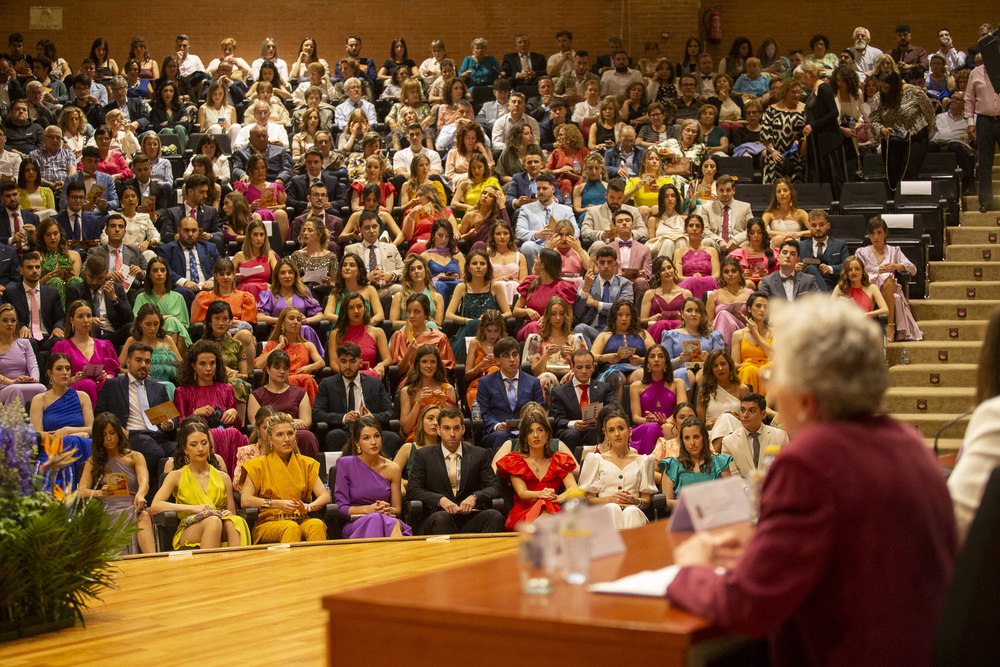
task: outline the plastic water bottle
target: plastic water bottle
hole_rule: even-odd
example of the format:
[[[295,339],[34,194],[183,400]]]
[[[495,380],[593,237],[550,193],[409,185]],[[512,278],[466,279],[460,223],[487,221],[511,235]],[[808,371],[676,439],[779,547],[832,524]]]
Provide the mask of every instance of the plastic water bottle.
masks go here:
[[[478,422],[482,421],[481,410],[480,406],[477,399],[474,400],[471,406],[471,416],[473,422]]]
[[[901,365],[910,365],[910,358],[908,350],[905,346],[902,350],[900,357],[900,361]]]
[[[570,584],[584,584],[589,579],[591,555],[590,544],[592,525],[584,492],[580,488],[569,491],[567,499],[563,504],[563,509],[559,516],[561,523],[560,533],[561,551],[563,555],[563,565],[564,579]]]
[[[771,444],[766,447],[764,456],[760,464],[750,475],[750,483],[748,489],[750,504],[751,524],[756,525],[759,518],[761,492],[763,483],[769,468],[773,461],[780,451],[780,446]]]
[[[573,165],[573,169],[574,173],[581,173],[582,168],[578,159],[579,158],[574,158]]]

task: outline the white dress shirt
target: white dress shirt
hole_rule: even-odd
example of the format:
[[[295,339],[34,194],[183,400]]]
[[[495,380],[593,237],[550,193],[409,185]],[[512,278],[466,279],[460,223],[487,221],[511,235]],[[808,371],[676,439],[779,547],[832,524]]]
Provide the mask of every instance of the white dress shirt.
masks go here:
[[[139,380],[130,373],[127,374],[129,390],[129,414],[125,428],[126,432],[139,431],[148,431],[140,407],[141,403],[139,398],[138,389],[135,384]]]

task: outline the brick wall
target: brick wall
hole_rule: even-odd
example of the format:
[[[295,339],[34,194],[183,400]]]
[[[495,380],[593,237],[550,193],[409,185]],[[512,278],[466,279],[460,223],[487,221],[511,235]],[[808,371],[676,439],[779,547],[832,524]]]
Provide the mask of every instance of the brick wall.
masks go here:
[[[193,51],[207,62],[217,55],[220,38],[230,35],[238,40],[238,54],[250,61],[257,58],[262,37],[273,36],[285,61],[295,58],[300,40],[308,34],[318,41],[320,55],[328,60],[343,54],[343,36],[356,33],[364,40],[363,54],[380,63],[386,58],[392,37],[405,36],[411,56],[418,63],[429,55],[429,40],[439,37],[445,40],[450,56],[459,61],[469,52],[471,39],[482,36],[490,41],[489,52],[498,57],[513,50],[513,34],[522,30],[531,34],[533,50],[549,55],[554,51],[554,32],[564,27],[574,33],[576,46],[597,55],[606,52],[606,38],[613,34],[625,35],[626,48],[636,57],[641,57],[646,40],[659,41],[662,56],[678,59],[687,36],[701,34],[701,12],[713,7],[723,13],[723,44],[709,48],[718,57],[724,54],[735,35],[746,35],[757,45],[766,34],[776,37],[784,52],[795,46],[807,49],[809,36],[821,31],[829,36],[835,49],[844,48],[858,22],[872,29],[874,45],[891,49],[894,44],[893,28],[900,19],[889,9],[900,5],[889,0],[870,0],[864,4],[864,18],[858,19],[859,3],[837,4],[779,0],[758,4],[725,0],[580,0],[560,6],[562,18],[545,19],[546,28],[540,28],[541,4],[533,0],[508,0],[504,3],[412,2],[393,0],[359,3],[358,21],[348,19],[347,5],[316,0],[274,1],[248,15],[242,9],[264,3],[239,3],[231,5],[183,0],[139,5],[114,1],[100,5],[79,0],[63,1],[63,31],[28,31],[29,2],[11,0],[0,7],[2,33],[17,30],[23,33],[30,53],[39,38],[50,38],[75,70],[86,55],[94,38],[103,35],[110,43],[111,57],[123,64],[132,35],[143,34],[158,61],[173,51],[174,36],[181,31],[191,35]],[[915,43],[935,51],[940,3],[921,0],[910,3],[906,20],[911,24]],[[975,2],[949,8],[947,23],[961,48],[973,44],[985,14]],[[483,11],[455,13],[462,6],[485,7]]]

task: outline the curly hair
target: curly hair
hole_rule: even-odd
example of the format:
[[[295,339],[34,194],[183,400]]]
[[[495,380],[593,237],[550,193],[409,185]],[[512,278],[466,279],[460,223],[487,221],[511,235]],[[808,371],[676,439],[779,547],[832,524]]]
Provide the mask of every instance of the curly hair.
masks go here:
[[[367,269],[365,264],[357,254],[353,253],[345,253],[339,270],[335,275],[334,286],[330,296],[338,300],[348,291],[345,282],[343,275],[343,269],[348,259],[353,260],[356,266],[357,272],[356,281],[360,289],[368,286]]]
[[[492,309],[484,311],[479,320],[479,325],[475,337],[481,344],[486,338],[486,328],[490,326],[497,326],[498,330],[498,340],[507,336],[506,329],[506,318],[497,310]]]
[[[851,255],[844,260],[843,266],[839,277],[838,284],[842,297],[850,298],[849,293],[850,285],[849,270],[852,262],[857,262],[861,269],[862,274],[861,279],[861,286],[866,287],[871,285],[870,277],[864,267],[863,262],[855,255]]]
[[[45,237],[50,227],[55,227],[59,232],[59,240],[54,252],[64,256],[68,255],[67,248],[67,239],[65,231],[58,221],[55,216],[42,220],[37,226],[34,237],[30,245],[30,249],[44,254],[50,252],[46,246]]]
[[[742,266],[736,257],[728,256],[724,258],[720,264],[720,274],[717,282],[720,288],[725,287],[725,280],[723,276],[723,273],[726,266],[735,266],[738,276],[738,283],[741,288],[746,285],[746,281],[743,272]]]
[[[640,319],[638,310],[635,305],[634,301],[621,299],[614,303],[610,306],[607,322],[607,331],[613,334],[617,334],[617,316],[619,311],[623,308],[628,308],[631,316],[628,328],[622,335],[632,334],[640,336],[643,330],[640,323]]]
[[[214,354],[216,363],[214,381],[216,383],[225,383],[227,379],[226,369],[220,346],[214,341],[203,338],[194,343],[188,348],[186,357],[178,370],[178,386],[197,386],[197,375],[194,368],[199,356],[203,354]],[[177,442],[180,444],[180,435]]]

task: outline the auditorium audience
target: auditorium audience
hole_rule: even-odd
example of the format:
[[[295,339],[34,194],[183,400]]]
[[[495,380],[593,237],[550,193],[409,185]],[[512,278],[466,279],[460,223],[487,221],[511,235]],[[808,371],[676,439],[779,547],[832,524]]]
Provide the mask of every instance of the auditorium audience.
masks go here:
[[[256,423],[256,413],[262,407],[269,406],[278,412],[293,417],[292,424],[295,430],[295,437],[299,451],[315,459],[318,455],[319,448],[316,436],[309,429],[312,423],[312,403],[315,397],[309,397],[306,390],[296,384],[290,384],[291,359],[285,349],[275,349],[266,358],[266,383],[251,394],[247,407],[247,421]]]
[[[767,366],[773,354],[772,341],[772,332],[768,318],[768,297],[760,292],[753,292],[746,301],[745,327],[733,331],[731,339],[731,354],[738,373],[739,381],[757,393],[767,395],[761,377],[761,370]]]
[[[681,424],[679,431],[680,447],[678,456],[667,458],[659,462],[658,466],[662,474],[661,488],[667,499],[668,509],[672,509],[676,505],[678,496],[684,487],[729,476],[729,466],[732,460],[732,456],[713,453],[709,440],[709,433],[704,421],[697,418],[689,418]]]
[[[630,385],[631,420],[633,425],[630,438],[632,447],[640,454],[651,454],[661,439],[670,437],[675,424],[670,421],[676,410],[676,406],[687,401],[687,392],[684,379],[674,377],[667,351],[663,345],[657,344],[650,347],[643,363],[642,378]]]

